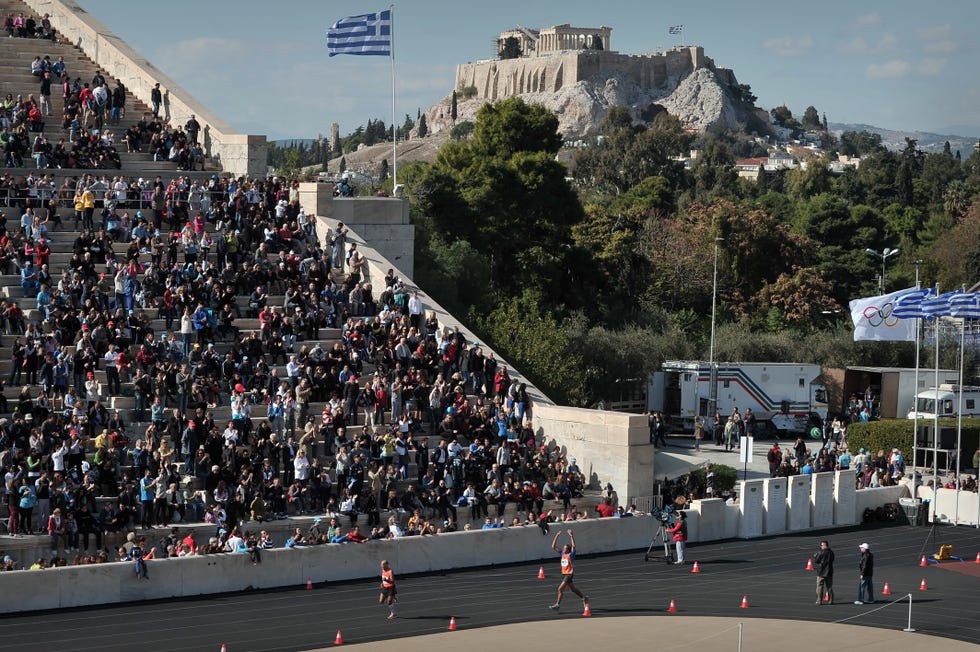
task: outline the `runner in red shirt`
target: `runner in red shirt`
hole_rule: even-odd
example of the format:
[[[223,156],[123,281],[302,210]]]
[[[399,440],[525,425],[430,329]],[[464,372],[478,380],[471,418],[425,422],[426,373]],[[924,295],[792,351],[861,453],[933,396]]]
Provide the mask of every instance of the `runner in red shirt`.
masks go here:
[[[570,540],[570,544],[565,544],[560,551],[557,544],[562,532],[557,533],[553,541],[552,547],[556,552],[560,552],[560,560],[562,577],[562,581],[558,588],[557,602],[549,607],[549,608],[557,612],[560,607],[566,587],[583,600],[583,604],[587,606],[589,603],[589,597],[576,588],[573,581],[574,575],[573,562],[575,555],[576,546],[574,536],[571,529],[567,529]]]

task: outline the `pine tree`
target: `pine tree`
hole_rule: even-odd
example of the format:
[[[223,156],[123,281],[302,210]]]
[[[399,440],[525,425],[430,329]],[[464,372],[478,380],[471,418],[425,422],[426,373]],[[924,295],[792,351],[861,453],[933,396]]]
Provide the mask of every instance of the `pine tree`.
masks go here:
[[[427,125],[426,118],[425,114],[421,114],[418,123],[418,134],[420,138],[424,138],[427,134],[428,130]]]
[[[458,102],[457,91],[454,89],[452,93],[451,110],[451,119],[454,125],[455,125],[458,115]]]

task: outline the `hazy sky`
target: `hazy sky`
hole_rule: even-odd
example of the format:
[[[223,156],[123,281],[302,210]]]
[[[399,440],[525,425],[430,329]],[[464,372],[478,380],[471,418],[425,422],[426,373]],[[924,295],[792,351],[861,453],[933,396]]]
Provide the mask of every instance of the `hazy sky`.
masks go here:
[[[785,103],[797,116],[811,103],[832,122],[867,123],[890,129],[936,131],[958,126],[957,134],[980,136],[980,38],[980,3],[973,0],[834,0],[737,2],[720,0],[680,3],[609,0],[483,0],[408,0],[394,5],[398,122],[446,96],[452,91],[456,64],[491,57],[496,34],[517,25],[541,28],[566,23],[582,27],[610,26],[613,50],[637,55],[680,43],[701,45],[718,66],[732,68],[740,82],[750,84],[764,109]],[[131,0],[78,0],[80,4],[236,129],[277,139],[327,134],[334,121],[345,135],[371,118],[391,122],[390,61],[385,57],[327,56],[325,29],[340,17],[385,9],[384,2],[322,0],[272,2],[268,0],[135,2]],[[684,24],[682,38],[667,35],[669,25]]]

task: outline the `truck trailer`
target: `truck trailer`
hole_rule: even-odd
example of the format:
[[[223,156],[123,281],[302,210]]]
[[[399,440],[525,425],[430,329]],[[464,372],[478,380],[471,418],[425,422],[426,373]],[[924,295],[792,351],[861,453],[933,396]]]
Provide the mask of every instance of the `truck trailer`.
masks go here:
[[[808,432],[811,427],[827,418],[827,393],[822,381],[820,366],[815,364],[751,362],[732,362],[716,363],[717,407],[710,404],[712,375],[711,364],[703,361],[668,361],[663,363],[661,371],[650,373],[647,398],[648,410],[661,412],[667,417],[673,430],[693,431],[695,417],[701,415],[707,428],[711,427],[715,408],[726,417],[737,407],[742,415],[749,407],[762,427],[788,433]]]

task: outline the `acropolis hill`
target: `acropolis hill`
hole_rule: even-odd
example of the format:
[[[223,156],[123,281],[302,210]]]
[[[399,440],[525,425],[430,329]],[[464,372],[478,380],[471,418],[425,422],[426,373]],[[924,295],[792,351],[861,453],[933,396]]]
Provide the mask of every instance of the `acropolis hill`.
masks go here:
[[[517,39],[521,55],[508,59],[496,58],[457,65],[454,87],[459,95],[457,121],[470,120],[484,103],[519,95],[527,101],[543,104],[559,116],[559,128],[567,140],[594,135],[611,106],[629,106],[638,120],[648,121],[664,109],[692,128],[701,129],[717,124],[727,128],[737,128],[753,108],[741,106],[730,92],[738,83],[732,70],[716,66],[699,45],[679,46],[652,54],[624,54],[611,50],[611,27],[588,28],[574,27],[565,24],[538,30],[521,27],[501,33],[497,40],[497,52],[501,51],[508,38]],[[451,128],[451,95],[425,112],[430,134]]]

